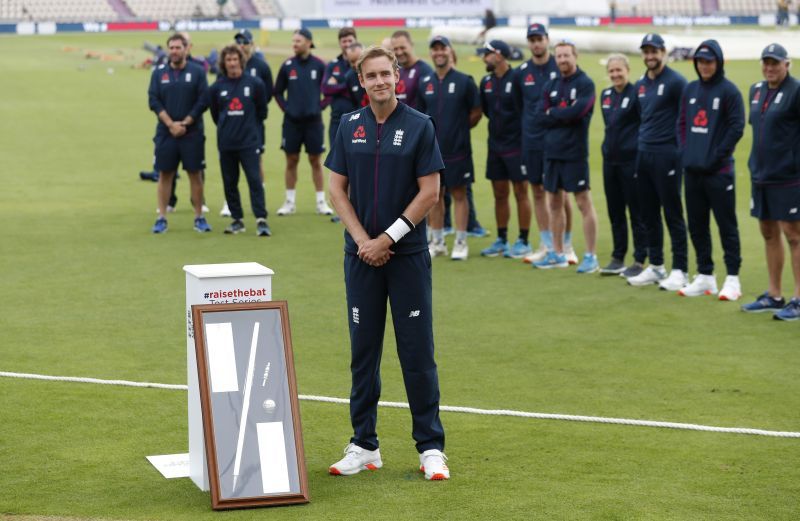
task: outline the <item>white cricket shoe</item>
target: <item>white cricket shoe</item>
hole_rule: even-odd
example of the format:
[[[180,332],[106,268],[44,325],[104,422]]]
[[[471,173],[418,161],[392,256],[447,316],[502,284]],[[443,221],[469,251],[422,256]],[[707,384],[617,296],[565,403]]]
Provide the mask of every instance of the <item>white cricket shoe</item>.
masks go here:
[[[677,291],[684,287],[688,284],[688,277],[687,273],[673,268],[668,277],[660,282],[659,286],[661,290],[670,291]]]
[[[449,254],[448,249],[446,245],[443,241],[439,242],[433,240],[429,245],[429,252],[431,257],[446,256]]]
[[[276,212],[278,216],[283,216],[293,214],[296,212],[296,208],[295,203],[287,200]]]
[[[468,245],[466,241],[456,241],[454,244],[451,256],[451,260],[467,260],[469,251]]]
[[[572,245],[565,245],[564,254],[567,259],[569,265],[577,265],[579,262],[578,258]]]
[[[382,462],[379,449],[371,451],[350,443],[344,448],[344,457],[340,460],[329,467],[329,473],[332,475],[345,475],[345,476],[357,474],[363,470],[376,470],[382,467]]]
[[[329,206],[326,201],[322,200],[317,202],[316,209],[316,213],[319,215],[333,215],[333,210]]]
[[[425,479],[430,480],[446,480],[450,478],[450,474],[449,469],[446,463],[447,457],[440,451],[436,449],[429,449],[420,454],[420,469],[425,475]]]
[[[716,280],[713,275],[707,275],[699,274],[694,277],[691,283],[685,286],[678,291],[679,296],[683,296],[692,297],[704,295],[716,295],[718,291]]]
[[[219,215],[222,217],[230,217],[232,216],[227,201],[226,201],[223,206],[221,210]]]
[[[527,264],[532,264],[539,261],[543,260],[547,254],[547,248],[544,244],[540,244],[538,248],[533,252],[523,257],[523,262]]]
[[[627,278],[627,283],[633,286],[644,286],[656,283],[666,278],[667,276],[666,272],[663,266],[656,266],[650,265],[642,271],[639,275]]]
[[[718,298],[722,301],[737,301],[742,295],[739,277],[734,275],[728,275],[725,280],[722,289],[719,293]]]

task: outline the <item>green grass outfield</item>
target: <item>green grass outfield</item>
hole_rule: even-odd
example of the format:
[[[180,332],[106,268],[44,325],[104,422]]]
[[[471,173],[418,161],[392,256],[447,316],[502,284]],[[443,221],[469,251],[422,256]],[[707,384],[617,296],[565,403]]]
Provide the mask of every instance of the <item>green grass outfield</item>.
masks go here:
[[[130,68],[145,57],[140,43],[165,40],[165,33],[0,37],[0,222],[0,371],[173,383],[185,383],[184,264],[255,261],[274,269],[273,297],[289,301],[299,390],[304,394],[346,397],[349,391],[349,355],[343,285],[341,226],[313,214],[313,193],[307,164],[301,168],[297,216],[270,219],[274,237],[258,238],[246,203],[247,235],[225,236],[218,212],[223,198],[212,123],[207,117],[207,197],[213,234],[192,232],[187,179],[180,179],[178,212],[170,217],[170,233],[154,237],[155,184],[138,180],[138,171],[150,166],[155,118],[147,109],[148,71]],[[186,392],[0,378],[0,514],[129,520],[276,519],[796,519],[800,510],[800,440],[558,421],[443,413],[453,480],[428,484],[417,471],[408,410],[381,409],[379,427],[385,464],[381,471],[348,478],[330,478],[325,470],[339,455],[350,434],[347,406],[301,402],[311,501],[310,505],[213,514],[209,497],[187,479],[163,480],[144,456],[187,451]],[[621,279],[534,270],[517,261],[479,258],[478,251],[493,239],[471,240],[472,257],[465,263],[434,259],[435,325],[443,404],[476,407],[800,431],[800,325],[740,313],[738,305],[705,298],[685,299],[650,288],[628,288]],[[762,242],[755,221],[748,216],[750,129],[737,149],[738,202],[744,261],[741,276],[747,301],[763,291],[767,284]],[[600,177],[602,124],[598,109],[592,122],[591,155],[593,195],[600,220],[599,257],[607,262],[612,247]],[[273,103],[268,121],[267,204],[272,213],[283,199],[283,159],[279,149],[280,112]],[[384,400],[406,401],[389,327],[383,367]],[[261,36],[274,72],[289,51],[288,32]],[[494,232],[490,185],[480,173],[475,186],[479,218]],[[727,63],[728,75],[744,90],[761,75],[756,61]],[[606,85],[598,54],[578,58],[600,89]],[[226,42],[232,33],[195,33],[199,53]],[[317,30],[318,53],[327,59],[336,54],[334,32]],[[473,132],[476,166],[485,164],[485,120]],[[466,47],[459,47],[460,67],[479,77],[483,68]],[[121,61],[86,60],[86,49],[121,57]],[[387,31],[361,31],[362,42],[376,43]],[[583,253],[580,217],[576,217],[576,248]],[[694,74],[689,63],[675,66],[685,74]],[[790,293],[791,277],[785,272],[784,291]],[[715,241],[722,282],[721,250]],[[643,69],[634,57],[634,77]]]

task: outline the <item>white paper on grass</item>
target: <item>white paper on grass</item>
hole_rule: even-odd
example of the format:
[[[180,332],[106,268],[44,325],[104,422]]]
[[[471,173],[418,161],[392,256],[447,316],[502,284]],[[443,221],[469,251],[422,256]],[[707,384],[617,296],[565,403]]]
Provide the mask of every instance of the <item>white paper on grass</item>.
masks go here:
[[[230,321],[224,323],[210,323],[205,325],[208,350],[208,363],[211,382],[211,389],[212,393],[239,391],[232,328]]]
[[[284,438],[283,422],[266,422],[257,424],[257,430],[263,491],[265,494],[276,493],[287,493],[291,491],[289,481],[288,468]]]
[[[161,455],[146,456],[146,458],[166,479],[189,477],[189,453],[183,454]]]

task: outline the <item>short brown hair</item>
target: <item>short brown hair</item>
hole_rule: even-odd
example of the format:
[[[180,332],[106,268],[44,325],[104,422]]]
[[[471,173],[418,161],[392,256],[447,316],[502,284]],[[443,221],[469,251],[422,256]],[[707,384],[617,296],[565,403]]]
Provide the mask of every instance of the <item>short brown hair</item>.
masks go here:
[[[338,40],[340,40],[345,37],[350,36],[352,36],[357,39],[356,32],[354,28],[350,27],[344,27],[339,30],[338,35]]]
[[[184,47],[188,47],[188,41],[185,35],[178,32],[174,33],[169,37],[167,41],[168,46],[170,42],[178,40],[181,41]]]
[[[240,64],[243,69],[245,66],[244,57],[243,53],[239,47],[234,44],[230,44],[232,45],[228,45],[222,49],[219,55],[218,66],[219,71],[225,76],[227,76],[227,70],[225,64],[225,59],[228,55],[235,54],[239,57]]]
[[[570,47],[572,50],[573,55],[577,57],[578,55],[577,47],[576,47],[575,43],[569,40],[562,40],[558,42],[557,42],[554,47],[554,52],[557,47]]]
[[[398,71],[399,69],[399,65],[393,52],[380,46],[372,45],[365,50],[357,62],[356,67],[359,76],[362,76],[362,64],[367,60],[382,57],[387,57],[392,65],[393,70]]]
[[[393,33],[392,32],[391,38],[395,38],[404,37],[408,40],[409,43],[413,45],[413,41],[410,34],[407,30],[398,30]]]

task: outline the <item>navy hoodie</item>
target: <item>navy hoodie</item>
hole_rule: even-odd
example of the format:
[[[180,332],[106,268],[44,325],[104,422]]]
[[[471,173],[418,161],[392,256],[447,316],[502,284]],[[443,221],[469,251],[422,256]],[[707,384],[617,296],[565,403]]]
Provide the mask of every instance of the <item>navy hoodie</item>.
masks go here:
[[[510,67],[504,75],[499,78],[493,73],[486,75],[480,82],[480,93],[482,110],[488,119],[488,143],[489,151],[503,156],[513,156],[521,153],[522,139],[522,99],[520,90],[516,80],[516,74],[514,69]]]
[[[674,152],[677,144],[675,129],[680,100],[683,90],[687,83],[684,77],[666,65],[661,73],[652,81],[646,73],[636,82],[635,86],[641,110],[641,122],[639,130],[639,150],[649,152]]]
[[[738,89],[724,74],[724,59],[722,51],[716,40],[705,40],[698,48],[706,47],[715,55],[717,66],[716,73],[707,81],[700,79],[691,82],[684,89],[680,104],[677,128],[679,155],[682,166],[687,173],[710,174],[733,171],[733,153],[736,145],[743,135],[745,120],[742,97]],[[695,71],[698,63],[695,59]]]
[[[766,81],[758,82],[751,87],[749,92],[750,108],[749,122],[753,130],[752,147],[748,165],[750,169],[752,182],[759,184],[800,184],[800,82],[788,74],[784,81],[775,89],[769,89]]]
[[[568,161],[579,161],[588,159],[588,134],[595,101],[595,84],[579,67],[575,73],[567,77],[559,77],[546,83],[543,90],[540,105],[540,120],[543,126],[548,129],[544,136],[544,154],[546,159],[554,159]]]
[[[603,90],[601,98],[601,106],[605,127],[604,141],[601,148],[604,160],[610,164],[621,164],[634,161],[637,154],[640,119],[640,109],[634,86],[628,82],[620,93],[613,87]]]
[[[291,120],[302,122],[316,121],[321,119],[321,111],[328,104],[329,100],[321,101],[321,86],[326,64],[316,56],[310,55],[304,59],[297,56],[290,58],[283,63],[278,73],[274,88],[274,97],[280,108],[285,112],[285,116]]]
[[[220,75],[215,83],[208,89],[206,101],[213,120],[217,126],[217,142],[219,150],[237,150],[260,147],[264,140],[261,134],[261,126],[267,115],[265,87],[261,79],[245,74],[235,80]]]
[[[193,61],[187,61],[183,69],[174,69],[168,64],[159,65],[152,73],[148,93],[149,107],[157,115],[164,109],[173,121],[180,121],[188,116],[192,116],[194,123],[187,128],[186,135],[191,135],[196,132],[203,133],[203,126],[202,113],[204,109],[203,105],[205,93],[208,87],[205,70]],[[159,120],[156,131],[160,135],[170,134],[167,126]]]

